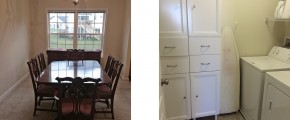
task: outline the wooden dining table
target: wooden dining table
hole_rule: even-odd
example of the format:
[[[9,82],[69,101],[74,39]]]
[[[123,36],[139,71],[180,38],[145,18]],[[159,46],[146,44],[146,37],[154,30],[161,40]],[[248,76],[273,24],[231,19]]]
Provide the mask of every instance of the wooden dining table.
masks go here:
[[[57,80],[54,78],[59,77],[79,77],[84,78],[88,77],[97,79],[99,78],[103,81],[100,81],[100,84],[105,83],[111,83],[111,79],[110,78],[106,73],[101,66],[98,61],[92,60],[82,60],[78,61],[52,61],[44,70],[39,77],[36,82],[40,84],[57,84]]]

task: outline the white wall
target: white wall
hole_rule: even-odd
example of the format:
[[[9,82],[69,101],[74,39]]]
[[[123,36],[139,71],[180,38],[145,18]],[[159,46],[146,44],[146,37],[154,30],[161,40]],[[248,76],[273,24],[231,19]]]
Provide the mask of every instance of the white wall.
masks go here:
[[[29,19],[30,21],[29,12],[29,0],[1,0],[0,9],[0,52],[0,84],[0,96],[16,83],[20,79],[26,74],[28,73],[28,68],[26,63],[30,57],[30,30]]]

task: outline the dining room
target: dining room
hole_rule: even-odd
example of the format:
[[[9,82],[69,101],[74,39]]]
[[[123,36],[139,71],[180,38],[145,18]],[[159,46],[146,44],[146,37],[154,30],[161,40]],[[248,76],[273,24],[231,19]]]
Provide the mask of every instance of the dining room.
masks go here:
[[[32,0],[2,0],[0,6],[0,62],[0,120],[16,120],[21,118],[45,120],[59,117],[58,116],[60,102],[55,97],[59,95],[53,94],[52,101],[41,101],[42,97],[35,99],[36,94],[32,82],[32,78],[35,77],[36,88],[40,88],[40,84],[49,85],[54,85],[54,88],[58,90],[58,82],[55,77],[85,78],[100,79],[98,84],[111,86],[115,77],[119,79],[118,85],[115,89],[115,99],[110,99],[110,103],[114,102],[114,107],[110,106],[106,103],[100,105],[94,101],[95,110],[93,119],[111,119],[126,120],[131,119],[131,79],[129,80],[130,73],[131,51],[131,0]],[[121,68],[111,73],[105,69],[108,65],[110,56],[117,62],[112,68]],[[99,112],[97,107],[114,108],[115,114]],[[34,106],[49,109],[48,111],[36,110]],[[32,69],[37,63],[38,75]],[[118,62],[123,67],[116,67]],[[17,114],[17,116],[11,115],[11,113]]]

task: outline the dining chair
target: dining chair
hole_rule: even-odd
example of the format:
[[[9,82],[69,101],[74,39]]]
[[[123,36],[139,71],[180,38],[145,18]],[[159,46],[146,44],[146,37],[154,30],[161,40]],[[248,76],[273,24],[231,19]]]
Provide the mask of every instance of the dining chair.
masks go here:
[[[37,110],[42,111],[52,111],[55,100],[54,98],[54,94],[56,89],[55,89],[56,87],[54,86],[41,84],[37,84],[36,80],[39,78],[40,74],[39,70],[38,69],[38,65],[37,60],[36,58],[32,58],[31,60],[27,62],[27,64],[29,68],[31,79],[33,87],[34,93],[34,103],[35,101],[34,107],[34,111],[33,116],[35,116]],[[51,109],[39,108],[37,107],[40,106],[40,102],[43,100],[53,100]]]
[[[112,58],[112,59],[107,73],[111,80],[111,83],[108,83],[104,85],[106,86],[102,86],[100,87],[104,87],[106,88],[102,88],[105,89],[107,88],[105,87],[109,87],[109,89],[112,89],[112,84],[113,84],[115,79],[113,78],[116,76],[113,76],[114,71],[116,71],[116,65],[119,61],[113,57]],[[106,105],[107,103],[107,108],[109,108],[110,104],[108,99],[105,99]]]
[[[107,73],[109,69],[111,62],[113,58],[110,54],[109,54],[107,58],[107,59],[104,71]]]
[[[58,82],[58,94],[55,96],[58,100],[58,115],[57,119],[60,120],[93,120],[94,116],[96,91],[96,87],[101,80],[102,79],[84,78],[77,77],[75,78],[67,77],[61,78],[57,77],[56,79]]]
[[[97,110],[94,112],[99,113],[111,113],[112,115],[112,119],[114,119],[114,100],[115,94],[119,79],[120,75],[123,65],[121,62],[117,61],[116,61],[112,67],[112,64],[109,70],[111,74],[109,75],[112,81],[112,83],[110,84],[101,84],[97,86],[96,94],[98,99],[96,99],[96,102],[102,102],[107,104],[107,108],[109,108],[109,110],[107,111]]]

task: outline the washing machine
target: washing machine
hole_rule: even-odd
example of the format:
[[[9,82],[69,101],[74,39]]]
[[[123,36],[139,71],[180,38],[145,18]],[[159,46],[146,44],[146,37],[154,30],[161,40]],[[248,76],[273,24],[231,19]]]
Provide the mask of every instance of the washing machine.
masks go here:
[[[271,71],[279,71],[290,70],[290,49],[285,48],[276,46],[274,46],[271,50],[267,56],[244,57],[241,58],[241,90],[240,101],[241,99],[240,106],[240,110],[242,114],[246,119],[247,120],[261,120],[261,114],[264,85],[265,77],[265,73]]]
[[[289,120],[290,118],[290,71],[281,71],[277,72],[267,72],[266,74],[264,87],[264,91],[261,118],[263,120]]]

